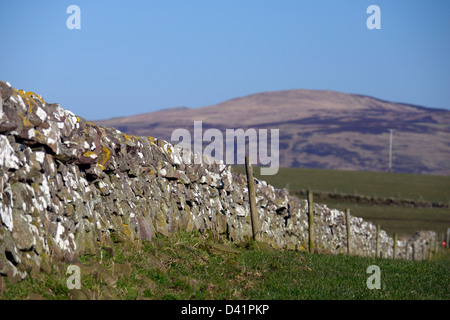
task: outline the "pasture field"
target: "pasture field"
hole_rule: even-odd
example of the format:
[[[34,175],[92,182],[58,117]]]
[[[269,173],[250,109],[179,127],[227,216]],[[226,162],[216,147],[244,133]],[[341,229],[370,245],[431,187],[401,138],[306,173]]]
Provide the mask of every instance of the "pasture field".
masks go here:
[[[378,224],[391,235],[395,232],[401,237],[409,237],[419,230],[432,230],[443,234],[450,225],[450,176],[440,176],[379,172],[345,171],[314,169],[290,168],[280,168],[277,174],[272,176],[259,176],[259,169],[255,167],[253,171],[256,178],[264,180],[278,188],[284,188],[306,200],[305,192],[309,189],[319,196],[315,197],[316,203],[325,203],[331,208],[342,210],[349,208],[352,215],[361,217],[368,221]],[[402,203],[408,201],[420,203],[429,207],[419,207]],[[232,168],[236,172],[245,173],[245,168],[241,166],[236,166]]]
[[[271,176],[267,175],[263,176],[259,175],[259,169],[255,167],[253,171],[256,178],[264,180],[278,188],[286,188],[292,191],[311,189],[312,190],[330,193],[354,195],[362,195],[377,198],[411,200],[444,203],[450,203],[450,176],[440,176],[396,173],[355,171],[344,171],[320,169],[284,168],[280,168],[277,174]],[[232,168],[237,172],[245,173],[245,168],[241,166],[236,166]]]
[[[31,273],[27,279],[13,284],[0,276],[0,300],[36,299],[53,300],[80,299],[111,300],[307,300],[450,300],[449,277],[450,250],[443,249],[429,261],[414,261],[362,257],[342,254],[332,255],[272,249],[265,244],[255,242],[233,243],[226,238],[209,233],[187,232],[178,232],[169,237],[157,236],[151,241],[139,241],[128,243],[114,243],[112,247],[101,247],[101,254],[83,256],[73,262],[54,261],[49,272]],[[423,202],[448,202],[448,182],[450,178],[444,177],[367,173],[332,172],[325,170],[280,169],[280,175],[263,177],[267,181],[279,188],[287,187],[293,193],[306,189],[322,192],[359,194],[368,197],[376,196],[390,197],[397,194],[398,199],[421,197]],[[413,208],[397,205],[363,204],[342,198],[318,197],[314,201],[339,209],[350,208],[352,215],[359,216],[378,224],[389,233],[396,232],[403,236],[411,236],[415,230],[443,230],[450,225],[450,209],[445,207],[437,208]],[[67,271],[70,264],[75,264],[81,268],[81,289],[70,290],[67,285],[68,277]],[[367,288],[368,266],[377,265],[381,271],[381,289],[371,289]],[[234,170],[243,172],[243,167]]]
[[[0,299],[10,300],[27,299],[64,300],[68,299],[171,300],[442,300],[450,300],[449,283],[449,260],[443,257],[449,253],[444,250],[431,261],[411,261],[342,255],[310,254],[305,252],[274,250],[264,244],[255,242],[231,243],[227,239],[211,237],[207,234],[180,232],[170,237],[159,236],[151,241],[143,241],[138,248],[115,243],[113,250],[103,250],[101,255],[82,256],[75,264],[81,267],[81,288],[69,290],[67,284],[69,262],[54,262],[50,274],[41,273],[14,284],[0,283]],[[370,275],[367,270],[373,264],[380,268],[380,289],[368,289],[367,282]]]

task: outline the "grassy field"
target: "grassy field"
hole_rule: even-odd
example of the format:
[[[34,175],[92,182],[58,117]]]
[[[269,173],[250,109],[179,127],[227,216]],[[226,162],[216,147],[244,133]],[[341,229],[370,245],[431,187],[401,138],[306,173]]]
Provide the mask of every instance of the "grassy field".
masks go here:
[[[158,237],[151,242],[144,241],[141,246],[128,247],[122,244],[115,244],[114,251],[104,249],[101,256],[83,256],[77,264],[81,270],[81,290],[71,290],[67,288],[67,272],[68,263],[56,262],[50,274],[41,273],[13,285],[4,280],[0,280],[0,299],[119,299],[123,300],[150,299],[240,300],[251,299],[283,300],[316,299],[336,300],[343,299],[386,299],[393,300],[415,299],[450,300],[449,283],[449,260],[444,258],[447,253],[428,261],[410,261],[368,258],[342,255],[310,254],[291,251],[275,251],[259,243],[233,244],[223,239],[213,239],[198,233],[181,232],[171,237]],[[381,289],[368,290],[366,283],[368,277],[367,268],[372,265],[380,267]]]
[[[302,190],[310,189],[316,192],[337,194],[342,196],[347,195],[370,197],[381,199],[410,200],[432,203],[448,204],[450,200],[450,177],[425,175],[378,172],[364,172],[290,168],[281,168],[275,176],[259,176],[259,169],[255,168],[255,176],[259,179],[264,180],[278,188],[286,188],[293,193]],[[352,215],[361,217],[379,225],[390,234],[398,233],[400,237],[410,237],[418,230],[431,230],[443,233],[450,225],[450,208],[429,208],[407,207],[396,205],[385,205],[365,204],[344,200],[324,197],[315,201],[326,204],[330,207],[342,210],[349,208]],[[244,167],[234,167],[233,171],[245,173]]]
[[[0,276],[0,299],[8,300],[25,299],[109,299],[132,300],[138,299],[177,300],[193,299],[198,300],[256,300],[260,299],[277,300],[317,299],[322,300],[358,299],[369,300],[450,300],[449,288],[450,252],[446,249],[429,261],[410,261],[368,258],[343,255],[309,254],[304,252],[284,251],[274,251],[262,244],[254,243],[234,244],[222,238],[213,238],[197,233],[180,232],[169,238],[158,236],[151,242],[138,242],[132,245],[116,243],[113,248],[104,248],[101,255],[81,257],[77,263],[81,271],[81,290],[68,290],[66,273],[69,263],[55,262],[50,274],[40,273],[31,275],[26,280],[12,284]],[[405,198],[433,202],[449,202],[449,177],[441,177],[376,173],[337,172],[326,170],[280,169],[279,175],[262,178],[277,187],[287,187],[292,192],[306,189],[343,194],[348,193],[368,196]],[[417,230],[443,230],[450,225],[450,213],[448,208],[409,208],[401,206],[363,204],[333,199],[320,199],[315,202],[327,203],[330,207],[341,209],[350,208],[352,215],[359,216],[378,224],[389,233],[397,232],[401,235],[410,236]],[[369,290],[365,284],[370,275],[366,272],[369,265],[378,265],[381,271],[381,290]]]
[[[439,232],[443,234],[450,225],[450,210],[447,208],[407,208],[399,206],[369,205],[363,205],[355,203],[342,202],[330,200],[325,200],[326,204],[331,208],[335,208],[343,211],[348,207],[352,215],[360,217],[375,224],[379,224],[388,234],[398,233],[400,238],[410,238],[417,230],[431,230]]]
[[[349,171],[345,171],[318,169],[284,168],[280,168],[277,174],[272,176],[259,176],[259,169],[255,168],[254,173],[258,179],[266,181],[278,188],[286,188],[290,190],[304,190],[308,189],[326,192],[355,195],[361,195],[379,198],[385,198],[415,200],[433,202],[450,203],[450,177],[426,175],[379,172]],[[232,169],[238,172],[245,173],[245,167],[236,166]]]

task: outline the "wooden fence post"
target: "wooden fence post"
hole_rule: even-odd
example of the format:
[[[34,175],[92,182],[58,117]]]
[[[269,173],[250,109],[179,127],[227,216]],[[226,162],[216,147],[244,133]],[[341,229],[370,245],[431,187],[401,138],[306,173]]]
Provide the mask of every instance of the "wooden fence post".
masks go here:
[[[446,235],[446,248],[450,248],[450,228],[447,228]]]
[[[313,194],[311,190],[307,190],[308,204],[308,212],[309,232],[309,251],[311,254],[314,253],[315,246],[314,243],[314,220],[313,201]]]
[[[397,245],[397,233],[394,233],[394,238],[393,242],[394,240],[393,247],[393,259],[397,258],[396,257]]]
[[[351,233],[350,216],[350,209],[346,209],[346,215],[347,233],[347,251],[350,256],[351,253]]]
[[[252,236],[253,240],[259,241],[259,236],[258,217],[256,205],[256,196],[254,180],[253,174],[252,167],[249,156],[246,156],[245,159],[247,177],[248,187],[248,193],[250,206],[250,210],[252,229]]]
[[[405,245],[405,260],[408,260],[409,254],[408,255],[409,245],[408,240]]]
[[[439,254],[440,250],[440,244],[441,246],[440,239],[440,233],[437,233],[436,236],[436,240],[435,238],[436,242],[435,241],[436,248],[435,253],[438,254]]]
[[[433,256],[434,258],[437,254],[437,233],[435,233],[435,235],[433,243]]]
[[[376,242],[376,251],[375,256],[376,258],[380,257],[380,225],[377,225],[377,229]]]
[[[428,250],[429,250],[428,253],[428,259],[431,260],[432,260],[433,256],[433,251],[432,242],[430,242]]]
[[[427,248],[427,244],[425,243],[422,247],[422,260],[427,260],[428,254]]]

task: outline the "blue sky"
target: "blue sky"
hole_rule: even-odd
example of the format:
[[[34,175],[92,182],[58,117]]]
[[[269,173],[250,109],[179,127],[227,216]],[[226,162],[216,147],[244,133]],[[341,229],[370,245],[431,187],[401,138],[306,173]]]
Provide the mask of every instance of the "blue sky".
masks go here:
[[[16,0],[0,2],[1,49],[0,54],[0,79],[8,81],[17,88],[42,94],[46,101],[59,103],[76,114],[92,120],[143,113],[165,108],[182,106],[199,107],[258,92],[293,89],[322,89],[369,95],[386,100],[415,104],[429,107],[450,109],[450,0],[340,0],[161,0],[157,1],[49,0],[44,1]],[[373,3],[381,8],[381,30],[370,30],[366,27],[367,7]],[[69,30],[65,24],[69,16],[65,11],[73,3],[81,8],[81,30]]]

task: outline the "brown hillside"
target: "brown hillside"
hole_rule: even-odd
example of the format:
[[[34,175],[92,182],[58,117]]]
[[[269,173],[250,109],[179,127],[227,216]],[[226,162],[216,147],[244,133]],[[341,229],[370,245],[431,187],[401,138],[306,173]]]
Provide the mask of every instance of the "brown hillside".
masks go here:
[[[387,171],[388,164],[389,128],[395,129],[393,148],[393,171],[443,175],[450,175],[450,111],[384,101],[366,96],[319,90],[289,90],[285,91],[266,92],[233,99],[214,105],[195,109],[183,108],[167,109],[134,116],[95,121],[99,125],[114,127],[129,134],[159,137],[170,141],[172,131],[177,128],[185,128],[192,131],[194,119],[203,121],[204,130],[211,127],[221,129],[225,134],[225,129],[247,128],[264,129],[280,129],[280,165],[286,167],[322,168],[348,170]]]

